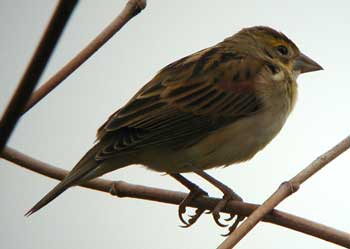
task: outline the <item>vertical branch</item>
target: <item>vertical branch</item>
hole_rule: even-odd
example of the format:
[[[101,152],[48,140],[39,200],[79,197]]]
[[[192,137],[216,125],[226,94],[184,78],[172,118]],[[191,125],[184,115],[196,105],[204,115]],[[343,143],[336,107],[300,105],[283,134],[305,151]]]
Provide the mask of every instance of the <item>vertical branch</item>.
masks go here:
[[[35,87],[39,80],[41,75],[44,70],[46,65],[69,18],[78,1],[76,0],[67,1],[61,0],[58,4],[49,22],[29,64],[25,72],[22,77],[18,86],[0,121],[0,154],[6,144],[16,124],[20,117],[23,110]]]

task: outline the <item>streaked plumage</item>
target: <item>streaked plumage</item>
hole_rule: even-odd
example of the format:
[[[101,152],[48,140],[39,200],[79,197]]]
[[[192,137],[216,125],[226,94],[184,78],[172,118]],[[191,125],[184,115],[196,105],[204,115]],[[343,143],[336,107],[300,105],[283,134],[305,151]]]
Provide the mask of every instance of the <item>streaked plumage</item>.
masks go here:
[[[86,154],[65,179],[28,212],[28,214],[35,212],[69,187],[94,178],[116,169],[132,164],[141,164],[153,170],[171,173],[191,172],[195,169],[202,170],[248,160],[269,143],[281,129],[294,105],[297,93],[296,78],[300,73],[322,69],[319,65],[302,54],[294,43],[281,33],[266,27],[252,27],[241,31],[216,45],[183,58],[165,67],[132,98],[126,105],[110,116],[97,132],[97,144]]]

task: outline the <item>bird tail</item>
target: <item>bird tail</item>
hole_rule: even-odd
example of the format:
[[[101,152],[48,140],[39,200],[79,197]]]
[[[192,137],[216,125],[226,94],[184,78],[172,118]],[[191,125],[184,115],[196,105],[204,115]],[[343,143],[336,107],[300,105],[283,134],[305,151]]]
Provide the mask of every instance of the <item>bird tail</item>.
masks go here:
[[[77,164],[64,179],[59,183],[38,202],[24,215],[28,217],[33,214],[53,200],[57,197],[63,192],[69,188],[75,185],[81,184],[81,183],[92,179],[101,175],[96,173],[95,172],[97,168],[101,163],[95,160],[95,155],[97,151],[101,148],[101,144],[99,143],[89,150],[86,154]],[[124,165],[117,166],[118,162],[113,169],[117,169],[123,167]]]

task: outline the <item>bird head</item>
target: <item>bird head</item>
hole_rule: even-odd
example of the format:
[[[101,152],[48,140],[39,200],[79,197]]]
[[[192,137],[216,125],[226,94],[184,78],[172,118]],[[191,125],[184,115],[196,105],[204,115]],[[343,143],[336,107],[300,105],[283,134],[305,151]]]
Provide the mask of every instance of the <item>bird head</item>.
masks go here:
[[[246,52],[253,56],[257,56],[274,65],[283,67],[294,75],[295,79],[299,74],[316,71],[324,69],[319,64],[301,52],[294,42],[289,39],[286,35],[271,28],[263,26],[252,27],[243,29],[235,35],[239,38],[241,44],[243,44],[242,39],[246,41]]]

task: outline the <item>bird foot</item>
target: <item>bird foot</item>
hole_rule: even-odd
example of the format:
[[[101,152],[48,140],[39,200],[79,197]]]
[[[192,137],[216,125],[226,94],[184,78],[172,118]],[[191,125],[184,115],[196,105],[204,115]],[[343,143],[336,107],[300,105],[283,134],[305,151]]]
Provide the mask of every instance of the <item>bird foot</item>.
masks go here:
[[[203,190],[197,186],[195,188],[191,189],[190,193],[187,196],[180,204],[178,210],[178,214],[179,218],[184,225],[180,225],[182,226],[180,227],[187,228],[194,224],[198,219],[205,211],[205,209],[197,208],[194,214],[193,215],[189,215],[190,218],[186,221],[184,217],[184,215],[186,212],[186,208],[191,202],[192,201],[199,196],[208,196],[208,193]]]
[[[216,224],[222,227],[226,227],[229,225],[227,224],[223,224],[220,220],[220,212],[224,209],[228,202],[233,200],[236,201],[242,201],[242,198],[235,193],[235,192],[228,188],[223,191],[224,195],[222,199],[220,200],[212,211],[213,218]],[[236,217],[235,222],[229,228],[229,232],[222,236],[226,236],[233,232],[238,225],[244,218],[244,216],[241,216],[231,213],[229,217],[223,220],[228,221],[230,221]]]

